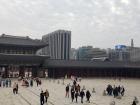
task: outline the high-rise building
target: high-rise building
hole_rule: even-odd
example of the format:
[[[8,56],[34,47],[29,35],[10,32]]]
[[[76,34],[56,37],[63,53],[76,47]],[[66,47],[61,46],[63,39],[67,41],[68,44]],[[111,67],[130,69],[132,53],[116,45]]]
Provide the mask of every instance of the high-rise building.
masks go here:
[[[133,62],[140,62],[140,47],[133,47],[131,51],[130,52],[130,60]]]
[[[112,61],[130,61],[130,50],[128,49],[119,50],[115,49],[109,49],[108,52],[109,59]]]
[[[77,49],[73,48],[71,48],[70,59],[72,60],[76,60],[77,54]]]
[[[136,47],[134,46],[134,42],[132,38],[131,41],[131,46],[121,45],[117,45],[116,44],[115,49],[112,49],[108,50],[109,58],[110,59],[113,61],[124,61],[139,62],[140,60],[140,47]]]
[[[59,30],[55,31],[46,35],[43,36],[42,39],[43,42],[48,43],[48,46],[42,49],[42,53],[45,55],[49,55],[50,57],[50,59],[63,59],[68,60],[70,58],[71,42],[71,31],[62,30]]]

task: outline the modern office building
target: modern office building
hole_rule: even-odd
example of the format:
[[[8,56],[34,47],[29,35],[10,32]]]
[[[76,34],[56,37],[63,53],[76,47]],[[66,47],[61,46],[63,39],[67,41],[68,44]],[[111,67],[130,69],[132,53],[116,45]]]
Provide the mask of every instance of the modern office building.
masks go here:
[[[55,31],[46,35],[45,34],[42,38],[42,41],[49,44],[48,46],[42,49],[43,56],[44,55],[49,55],[50,57],[50,59],[61,59],[68,60],[70,58],[71,44],[71,31],[62,30],[59,30]]]
[[[99,58],[108,57],[106,50],[98,48],[94,48],[91,46],[82,46],[84,47],[80,47],[77,52],[77,60],[92,60],[94,58]]]
[[[108,50],[109,59],[111,59],[113,61],[128,61],[135,62],[140,61],[140,48],[138,47],[134,47],[134,43],[132,38],[131,41],[131,46],[121,45],[117,45],[116,44],[115,49],[112,49]]]
[[[93,57],[89,56],[89,55],[88,51],[89,52],[94,48],[91,46],[83,46],[79,48],[78,47],[77,54],[77,60],[89,60]]]
[[[140,47],[133,47],[131,51],[130,52],[130,61],[135,62],[139,62],[140,60]]]
[[[71,60],[76,60],[77,58],[76,59],[77,55],[77,49],[73,48],[71,48],[70,57]]]
[[[131,47],[130,47],[123,45],[117,45],[116,44],[115,49],[110,49],[106,52],[108,52],[109,59],[112,61],[130,61],[130,55]]]

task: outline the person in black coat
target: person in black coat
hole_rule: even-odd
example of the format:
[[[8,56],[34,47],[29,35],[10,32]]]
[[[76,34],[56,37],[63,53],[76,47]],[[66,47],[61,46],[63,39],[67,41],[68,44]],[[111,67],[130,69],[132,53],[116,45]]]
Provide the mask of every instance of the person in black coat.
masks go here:
[[[40,96],[40,104],[43,105],[44,105],[44,95],[43,91],[41,91]]]
[[[66,93],[65,97],[68,97],[69,99],[69,85],[67,85],[65,91],[66,89]]]
[[[90,100],[89,100],[91,96],[90,92],[89,91],[88,89],[86,93],[87,103],[88,101],[90,104]]]
[[[117,87],[114,87],[113,92],[114,98],[118,96],[118,91]]]
[[[33,80],[31,78],[30,83],[31,88],[33,85]]]
[[[71,89],[71,97],[73,103],[75,93],[74,88],[73,86]]]
[[[16,85],[16,94],[18,94],[18,82]]]
[[[83,103],[83,99],[85,95],[85,94],[83,90],[83,88],[81,92],[80,91],[81,103]]]
[[[133,101],[132,105],[137,105],[135,101]]]
[[[123,86],[121,88],[121,95],[124,96],[124,94],[125,90]]]
[[[75,95],[76,101],[77,104],[77,100],[79,95],[78,91],[76,91]]]
[[[73,82],[74,87],[75,86],[76,86],[77,83],[75,79]]]
[[[139,102],[137,98],[138,97],[134,97],[134,99],[132,105],[137,105]]]

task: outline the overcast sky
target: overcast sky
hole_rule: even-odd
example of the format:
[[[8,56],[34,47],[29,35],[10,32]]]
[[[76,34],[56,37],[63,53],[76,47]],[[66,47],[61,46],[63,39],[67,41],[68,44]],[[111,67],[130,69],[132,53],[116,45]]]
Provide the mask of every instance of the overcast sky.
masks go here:
[[[76,48],[80,46],[87,45],[91,45],[94,47],[109,48],[109,47],[113,48],[117,44],[122,44],[129,45],[131,38],[133,38],[136,46],[140,46],[140,0],[0,0],[0,34],[4,33],[6,34],[24,36],[29,36],[32,38],[38,38],[40,39],[43,35],[58,29],[72,30],[72,47]]]

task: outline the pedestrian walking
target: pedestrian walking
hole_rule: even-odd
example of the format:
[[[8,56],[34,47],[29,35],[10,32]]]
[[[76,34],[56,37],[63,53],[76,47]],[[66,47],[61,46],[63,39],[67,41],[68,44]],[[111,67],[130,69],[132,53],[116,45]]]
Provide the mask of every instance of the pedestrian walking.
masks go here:
[[[120,90],[122,96],[124,96],[124,94],[125,90],[123,86],[122,86]]]
[[[132,105],[137,105],[139,102],[137,98],[138,97],[134,97],[134,101],[133,99]]]
[[[75,94],[76,104],[77,102],[77,101],[79,94],[77,90]]]
[[[16,94],[18,94],[18,90],[19,86],[18,88],[18,83],[16,83]]]
[[[31,78],[30,83],[31,88],[33,85],[33,80]]]
[[[69,99],[69,85],[67,85],[66,88],[66,93],[65,97],[68,97]]]
[[[76,86],[77,83],[75,79],[73,82],[74,87],[75,86]]]
[[[9,87],[11,87],[11,79],[8,79]]]
[[[80,94],[80,88],[81,88],[79,84],[78,83],[77,88],[77,89]]]
[[[8,79],[5,80],[6,87],[8,87]]]
[[[43,91],[41,91],[40,96],[40,105],[44,105],[44,95]]]
[[[16,94],[17,89],[16,86],[16,81],[13,85],[13,94]]]
[[[83,99],[85,95],[85,94],[83,90],[83,88],[81,92],[80,91],[81,103],[83,103]]]
[[[46,90],[44,94],[45,96],[46,102],[46,104],[49,96],[49,93],[47,89]]]
[[[71,89],[71,97],[73,103],[75,93],[74,88],[73,86]]]
[[[87,90],[86,93],[87,102],[91,103],[90,102],[91,92],[90,94],[89,90]]]
[[[5,87],[5,80],[2,81],[3,87]]]
[[[133,99],[133,101],[132,105],[137,105],[135,101]]]

